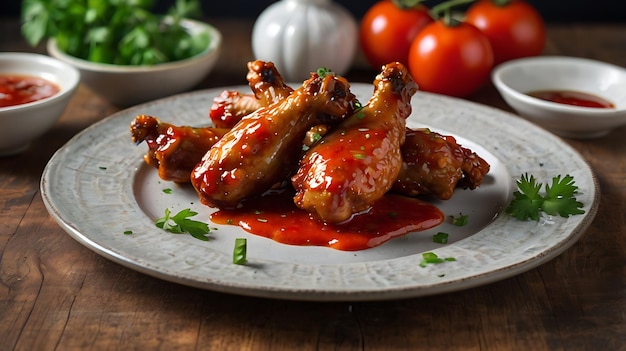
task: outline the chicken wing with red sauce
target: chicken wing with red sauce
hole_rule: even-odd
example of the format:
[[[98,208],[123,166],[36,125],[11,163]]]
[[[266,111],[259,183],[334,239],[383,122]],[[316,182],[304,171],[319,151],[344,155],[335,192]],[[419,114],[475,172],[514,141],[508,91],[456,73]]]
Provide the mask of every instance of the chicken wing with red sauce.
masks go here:
[[[417,86],[409,74],[405,66],[399,63],[393,63],[385,66],[374,82],[375,88],[373,95],[366,105],[335,128],[305,154],[298,171],[291,179],[296,192],[294,202],[298,207],[306,210],[327,223],[339,223],[350,219],[353,215],[368,209],[392,187],[402,164],[400,146],[404,141],[405,121],[411,112],[411,98],[417,90]]]
[[[213,99],[213,103],[209,111],[209,117],[215,126],[221,128],[231,128],[244,116],[253,112],[261,107],[259,100],[252,94],[247,94],[234,90],[225,90]]]
[[[248,71],[246,78],[254,95],[259,101],[262,106],[268,106],[274,103],[282,100],[288,96],[293,92],[293,89],[285,83],[283,78],[273,63],[260,60],[258,60],[247,63]]]
[[[215,128],[196,128],[184,126],[177,126],[162,122],[155,117],[144,115],[139,115],[133,121],[130,126],[133,142],[138,144],[146,140],[149,149],[143,159],[149,164],[157,168],[160,178],[181,183],[190,181],[191,172],[202,157],[229,129]]]
[[[225,128],[232,128],[244,116],[253,112],[261,107],[267,106],[283,99],[292,93],[293,89],[287,85],[273,63],[257,60],[248,63],[248,72],[246,77],[253,94],[245,94],[238,91],[226,90],[215,98],[209,112],[209,116],[216,127]]]
[[[407,129],[405,142],[401,148],[403,160],[401,171],[391,190],[408,196],[431,195],[443,200],[451,198],[457,187],[474,189],[480,185],[484,176],[488,173],[490,166],[485,160],[470,150],[459,145],[454,137],[441,135],[428,129],[421,129],[413,130]]]
[[[321,76],[314,74],[290,95],[279,102],[260,109],[244,117],[209,150],[192,173],[191,180],[203,204],[215,207],[234,207],[247,198],[264,192],[277,183],[283,182],[294,172],[302,153],[302,145],[306,132],[314,125],[336,121],[335,124],[353,113],[356,105],[356,98],[349,90],[349,82],[344,78],[333,75]]]

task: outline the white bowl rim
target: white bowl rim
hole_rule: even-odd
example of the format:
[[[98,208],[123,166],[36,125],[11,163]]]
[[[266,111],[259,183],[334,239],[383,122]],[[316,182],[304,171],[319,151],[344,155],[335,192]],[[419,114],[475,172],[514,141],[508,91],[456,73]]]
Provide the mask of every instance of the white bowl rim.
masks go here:
[[[14,61],[26,61],[39,62],[49,66],[55,66],[65,71],[71,72],[71,78],[66,82],[70,82],[65,89],[61,85],[59,92],[48,97],[34,101],[22,104],[0,107],[0,113],[4,112],[34,108],[40,104],[44,104],[55,99],[61,99],[70,94],[77,88],[80,82],[80,71],[71,65],[53,57],[37,53],[21,52],[0,52],[0,61],[5,61],[9,60]],[[30,76],[38,76],[38,72],[34,71]]]
[[[522,66],[536,64],[584,64],[613,69],[626,76],[626,69],[622,67],[606,62],[580,57],[562,56],[536,56],[511,60],[500,64],[493,69],[492,74],[492,80],[496,86],[507,92],[512,96],[528,104],[543,108],[547,110],[565,113],[593,115],[596,118],[611,118],[626,111],[625,107],[617,108],[598,108],[570,105],[552,102],[533,97],[512,88],[502,80],[502,75],[507,71]]]
[[[213,26],[205,22],[191,19],[183,19],[181,24],[191,27],[198,27],[208,32],[211,39],[207,48],[200,53],[194,56],[185,59],[152,65],[139,66],[131,65],[119,65],[104,63],[96,63],[72,56],[60,50],[57,46],[54,38],[48,39],[46,47],[48,52],[53,56],[69,62],[77,68],[96,72],[123,73],[155,72],[173,69],[182,66],[188,65],[203,59],[207,56],[216,53],[221,45],[222,37],[221,32]]]

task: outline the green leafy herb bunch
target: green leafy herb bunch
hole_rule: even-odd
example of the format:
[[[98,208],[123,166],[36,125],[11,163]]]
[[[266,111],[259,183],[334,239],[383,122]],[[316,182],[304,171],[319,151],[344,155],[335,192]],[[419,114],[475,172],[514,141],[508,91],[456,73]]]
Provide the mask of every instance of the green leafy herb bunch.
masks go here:
[[[93,62],[120,65],[151,65],[179,60],[191,57],[203,51],[207,46],[210,39],[208,35],[190,35],[182,24],[184,18],[198,18],[201,14],[200,0],[177,0],[165,15],[153,13],[154,0],[23,0],[21,16],[22,20],[22,34],[33,47],[48,38],[54,38],[60,50],[72,56]]]

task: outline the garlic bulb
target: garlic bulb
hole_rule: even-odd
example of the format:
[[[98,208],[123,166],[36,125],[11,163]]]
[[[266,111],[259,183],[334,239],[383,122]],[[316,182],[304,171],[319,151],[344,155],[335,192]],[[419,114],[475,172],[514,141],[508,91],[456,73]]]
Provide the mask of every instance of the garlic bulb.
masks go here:
[[[358,41],[358,34],[356,21],[346,9],[330,0],[281,0],[271,5],[262,12],[255,23],[252,35],[252,46],[256,59],[273,62],[287,81],[295,82],[307,79],[311,73],[321,67],[325,67],[340,75],[348,71],[356,52]]]

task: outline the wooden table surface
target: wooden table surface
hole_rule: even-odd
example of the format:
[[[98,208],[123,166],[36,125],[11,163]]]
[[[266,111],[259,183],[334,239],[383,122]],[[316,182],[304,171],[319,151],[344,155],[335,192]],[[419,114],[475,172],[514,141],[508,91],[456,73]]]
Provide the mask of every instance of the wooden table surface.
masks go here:
[[[626,128],[620,128],[604,138],[586,141],[564,139],[587,160],[597,175],[601,188],[601,201],[596,218],[581,239],[563,254],[543,265],[520,275],[484,286],[437,296],[383,302],[298,302],[238,296],[197,289],[156,279],[111,262],[79,244],[63,231],[47,213],[38,190],[41,173],[51,155],[76,133],[118,110],[81,85],[58,123],[25,153],[0,159],[0,350],[317,350],[621,350],[626,349]],[[549,26],[546,54],[586,57],[626,66],[626,24],[560,24]],[[222,30],[225,38],[224,51],[216,69],[198,88],[245,84],[245,63],[253,58],[250,46],[252,23],[247,20],[208,20]],[[29,48],[20,37],[18,21],[1,19],[0,24],[0,51],[43,51],[43,47]],[[468,99],[510,111],[491,85]],[[370,82],[374,74],[359,56],[347,77],[352,80]]]

